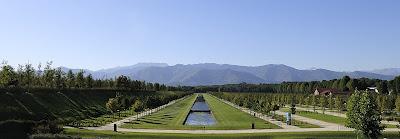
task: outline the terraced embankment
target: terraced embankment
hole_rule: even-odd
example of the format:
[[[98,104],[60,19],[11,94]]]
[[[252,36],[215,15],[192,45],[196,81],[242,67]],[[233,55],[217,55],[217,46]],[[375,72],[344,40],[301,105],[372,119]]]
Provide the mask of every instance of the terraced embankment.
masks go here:
[[[115,97],[117,91],[118,92],[123,95],[134,97],[134,98],[148,96],[155,96],[163,93],[173,95],[175,92],[135,92],[115,90],[99,89],[67,89],[63,90],[53,89],[32,89],[28,92],[22,89],[0,89],[0,121],[12,119],[21,120],[42,120],[43,118],[50,119],[56,119],[67,122],[70,121],[75,121],[92,117],[97,117],[110,112],[108,112],[105,103],[111,98]]]

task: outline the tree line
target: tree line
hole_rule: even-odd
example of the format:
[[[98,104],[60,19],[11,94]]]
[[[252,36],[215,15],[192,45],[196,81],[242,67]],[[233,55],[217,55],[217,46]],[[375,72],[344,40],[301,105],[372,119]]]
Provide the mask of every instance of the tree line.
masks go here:
[[[384,110],[395,114],[400,112],[400,96],[394,97],[394,101],[388,102],[386,101],[387,97],[393,96],[395,95],[380,95],[375,93],[371,93],[367,91],[359,91],[355,90],[351,95],[331,95],[327,96],[323,95],[303,94],[299,93],[238,93],[212,92],[211,94],[217,97],[231,102],[242,107],[248,108],[255,111],[269,115],[273,112],[287,105],[291,106],[292,113],[294,113],[296,105],[305,105],[312,106],[315,112],[316,107],[322,108],[324,114],[326,109],[341,111],[347,111],[347,117],[346,126],[356,129],[360,134],[369,138],[377,138],[381,133],[384,128],[380,123],[384,116]],[[400,119],[396,120],[400,121]]]
[[[164,85],[166,84],[152,83],[138,80],[134,80],[126,76],[122,75],[115,78],[105,79],[94,79],[90,73],[85,73],[84,69],[79,71],[80,72],[74,73],[71,69],[65,72],[60,68],[52,68],[52,62],[48,62],[43,69],[40,63],[36,69],[31,64],[19,65],[16,69],[10,65],[7,64],[7,62],[3,62],[0,71],[0,88],[41,88],[64,89],[90,89],[94,88],[99,89],[118,89],[140,91],[165,91],[169,90],[173,91],[180,90],[180,87],[168,86]]]
[[[340,90],[338,91],[351,92],[357,90],[365,90],[369,87],[377,87],[379,93],[384,94],[400,94],[400,76],[395,77],[394,79],[389,81],[376,79],[361,78],[357,79],[353,79],[348,76],[344,76],[343,78],[339,79],[305,82],[285,82],[278,84],[250,84],[246,83],[222,85],[204,86],[195,87],[194,90],[198,92],[205,92],[209,91],[214,92],[259,92],[282,93],[309,93],[313,92],[318,88],[330,88]]]
[[[163,93],[163,95],[156,95],[136,96],[130,96],[121,94],[117,94],[115,98],[109,98],[108,102],[106,103],[106,107],[111,113],[120,112],[118,111],[132,110],[136,112],[140,112],[145,110],[146,109],[151,109],[166,104],[171,101],[174,100],[184,97],[185,95],[189,95],[191,93]]]
[[[216,92],[212,92],[213,95],[231,102],[243,107],[245,107],[257,111],[268,113],[272,111],[277,107],[282,107],[288,105],[303,105],[312,106],[315,111],[316,107],[322,107],[324,112],[326,107],[326,109],[335,110],[339,112],[342,111],[347,111],[345,104],[348,102],[350,95],[327,95],[329,96],[321,95],[306,94],[294,93],[238,93]],[[374,100],[377,106],[377,110],[384,115],[396,115],[396,112],[400,114],[400,96],[392,95],[382,95],[374,94]],[[388,116],[386,120],[395,120],[393,116]]]

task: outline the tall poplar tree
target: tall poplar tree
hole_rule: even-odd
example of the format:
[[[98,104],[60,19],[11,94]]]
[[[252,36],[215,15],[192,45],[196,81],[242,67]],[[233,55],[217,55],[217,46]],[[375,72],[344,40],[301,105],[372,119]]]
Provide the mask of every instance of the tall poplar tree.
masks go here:
[[[351,95],[349,99],[347,104],[347,108],[348,112],[346,113],[347,117],[346,126],[350,127],[355,129],[357,133],[362,133],[365,137],[370,138],[377,138],[381,135],[381,131],[385,128],[380,125],[381,123],[381,114],[378,110],[378,105],[377,107],[376,101],[373,95],[372,94],[365,91],[361,92],[357,91]]]

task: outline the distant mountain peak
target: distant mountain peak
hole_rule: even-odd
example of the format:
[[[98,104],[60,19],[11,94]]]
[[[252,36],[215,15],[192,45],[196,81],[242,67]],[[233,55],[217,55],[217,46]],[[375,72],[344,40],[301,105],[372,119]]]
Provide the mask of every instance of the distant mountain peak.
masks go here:
[[[367,72],[371,72],[373,73],[387,75],[396,76],[400,75],[400,68],[385,68],[383,69],[377,69],[369,71],[365,71]]]
[[[138,63],[134,65],[132,66],[134,67],[163,67],[170,66],[166,63],[158,63],[144,62],[140,62],[142,63]]]
[[[283,64],[270,64],[259,66],[245,66],[226,64],[209,63],[189,64],[178,64],[171,66],[165,63],[138,63],[138,64],[95,71],[89,71],[93,76],[95,78],[115,78],[116,76],[125,75],[137,80],[144,80],[148,82],[156,82],[171,85],[206,85],[238,83],[244,82],[251,83],[278,83],[286,81],[316,81],[336,79],[341,78],[346,75],[347,75],[353,78],[363,78],[361,77],[389,80],[395,77],[392,75],[386,75],[377,73],[361,71],[347,72],[342,72],[334,71],[318,68],[307,69],[303,70],[294,68]]]

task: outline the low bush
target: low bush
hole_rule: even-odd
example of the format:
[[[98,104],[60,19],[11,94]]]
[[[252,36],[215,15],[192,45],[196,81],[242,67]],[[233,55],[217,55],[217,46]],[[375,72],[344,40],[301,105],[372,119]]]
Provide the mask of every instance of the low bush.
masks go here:
[[[81,137],[68,135],[60,134],[35,134],[28,137],[31,139],[81,139]]]
[[[63,128],[59,126],[56,122],[50,121],[41,121],[39,122],[31,121],[11,120],[6,120],[8,121],[4,121],[0,122],[0,132],[1,138],[8,138],[12,139],[17,138],[15,139],[23,138],[27,138],[30,136],[28,135],[37,134],[58,134],[62,132]]]

